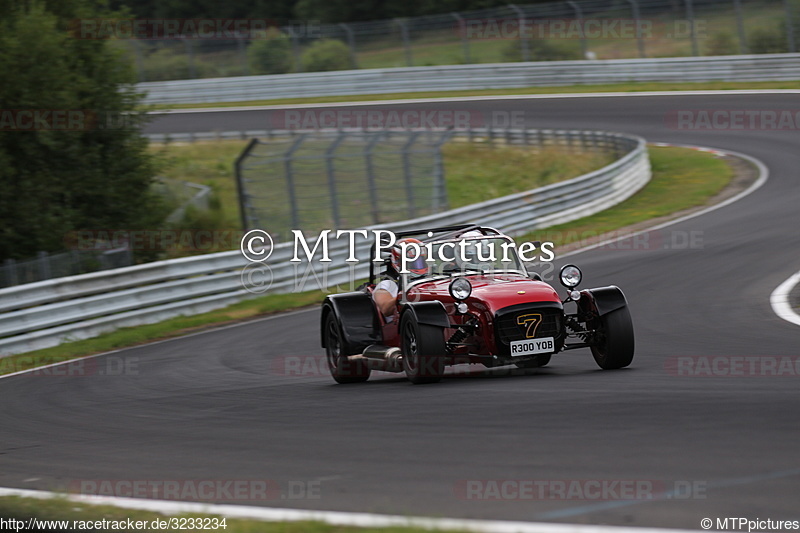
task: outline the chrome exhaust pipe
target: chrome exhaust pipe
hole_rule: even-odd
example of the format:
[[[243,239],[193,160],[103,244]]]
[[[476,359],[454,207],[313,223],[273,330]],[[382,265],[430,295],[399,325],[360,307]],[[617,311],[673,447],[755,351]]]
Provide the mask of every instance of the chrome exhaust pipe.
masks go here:
[[[399,348],[380,345],[371,345],[366,348],[362,354],[354,355],[348,357],[348,361],[363,361],[372,369],[390,372],[403,372],[402,359],[402,355]]]

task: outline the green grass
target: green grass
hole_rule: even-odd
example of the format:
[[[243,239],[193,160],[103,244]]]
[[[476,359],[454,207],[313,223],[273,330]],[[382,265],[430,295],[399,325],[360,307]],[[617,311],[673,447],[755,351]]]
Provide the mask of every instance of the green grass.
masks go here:
[[[375,101],[407,99],[448,98],[480,96],[502,96],[551,94],[609,92],[685,91],[702,90],[788,89],[800,90],[800,81],[731,82],[720,81],[718,82],[680,82],[676,83],[654,82],[636,82],[613,84],[596,84],[543,87],[532,87],[513,89],[499,89],[448,91],[406,92],[382,94],[362,95],[267,99],[239,102],[228,102],[185,104],[167,104],[147,106],[147,110],[184,109],[253,106]]]
[[[239,229],[241,225],[238,204],[238,196],[233,167],[234,162],[244,149],[249,141],[232,140],[213,142],[177,143],[166,145],[151,144],[151,151],[157,153],[163,163],[162,176],[172,179],[211,186],[218,204],[212,207],[215,212],[213,220],[205,221],[190,220],[188,224],[194,224],[193,229],[207,229],[197,227],[198,221],[204,225],[212,225],[214,229]]]
[[[123,508],[106,505],[93,505],[69,501],[64,498],[46,499],[12,497],[0,497],[0,517],[7,519],[12,518],[19,520],[34,518],[41,520],[66,520],[70,522],[68,530],[72,531],[73,521],[127,521],[128,519],[152,523],[153,520],[167,520],[168,516],[155,512]],[[213,530],[228,533],[405,533],[420,533],[431,530],[414,527],[362,528],[329,525],[319,522],[265,522],[255,520],[227,518],[225,522],[225,529],[221,526]],[[214,515],[183,514],[174,516],[189,518],[209,517]],[[120,531],[120,529],[100,528],[91,528],[95,531]],[[147,531],[159,530],[147,527]],[[171,530],[162,528],[165,532]],[[52,531],[60,529],[55,527]]]
[[[451,143],[443,147],[448,197],[452,209],[536,188],[584,174],[603,167],[613,161],[612,155],[583,152],[570,153],[562,149],[548,148],[538,151],[521,149],[517,147],[489,146],[473,143]]]
[[[727,164],[712,154],[679,147],[650,147],[650,153],[653,171],[653,177],[649,184],[628,200],[596,215],[521,237],[518,242],[537,240],[550,241],[562,245],[682,210],[704,204],[730,182],[733,172]],[[190,333],[207,326],[223,324],[269,314],[318,304],[325,297],[325,291],[318,290],[299,293],[266,295],[238,303],[223,309],[189,317],[178,317],[157,324],[126,328],[91,339],[65,343],[59,346],[0,359],[0,375],[50,363]]]
[[[455,208],[531,189],[598,169],[612,161],[611,156],[579,152],[571,153],[555,147],[537,151],[516,147],[493,146],[482,143],[453,142],[444,146],[443,151],[447,187],[450,207]],[[214,200],[208,212],[191,211],[183,221],[177,224],[178,229],[233,230],[241,227],[236,184],[233,174],[233,163],[245,146],[246,141],[205,141],[192,144],[180,143],[151,146],[152,150],[158,153],[166,165],[163,175],[169,178],[208,185],[214,190]],[[308,201],[302,203],[307,212],[312,211],[316,219],[307,214],[303,226],[309,231],[318,231],[333,224],[327,218],[329,211],[327,196],[318,200],[320,209],[310,210]],[[363,220],[363,206],[369,202],[365,186],[349,196],[349,204],[339,206],[343,219]],[[352,171],[354,180],[363,180],[363,164],[360,156],[355,158],[342,158],[337,164],[337,178],[345,183],[349,180],[348,172]],[[304,187],[315,186],[327,190],[327,183],[321,159],[315,173],[307,170],[302,178]],[[407,217],[405,212],[383,210],[382,215],[388,223]],[[176,247],[164,256],[172,258],[197,252]],[[397,160],[383,161],[383,166],[389,168],[402,164],[399,156],[388,154]],[[266,217],[262,222],[267,227],[282,226],[281,222],[272,225]],[[270,215],[280,215],[280,208],[270,210]],[[204,253],[224,250],[210,247]],[[356,227],[363,224],[346,224],[346,227]],[[305,151],[314,151],[309,146]]]
[[[706,204],[708,200],[722,190],[733,179],[733,170],[726,162],[709,153],[678,147],[649,147],[653,175],[651,181],[640,191],[624,202],[594,215],[568,223],[537,231],[522,237],[522,241],[554,242],[558,256],[558,247],[620,229],[658,217],[668,215],[686,209]]]

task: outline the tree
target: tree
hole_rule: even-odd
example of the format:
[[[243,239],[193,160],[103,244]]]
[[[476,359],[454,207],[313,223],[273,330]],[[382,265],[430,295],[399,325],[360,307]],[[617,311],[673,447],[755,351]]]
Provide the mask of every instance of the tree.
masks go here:
[[[253,74],[282,74],[291,71],[292,67],[292,46],[290,38],[285,34],[272,30],[257,39],[253,40],[248,48],[248,60]]]
[[[350,51],[347,45],[340,41],[331,39],[320,39],[313,42],[304,52],[301,61],[305,72],[322,71],[345,70],[353,68]]]
[[[161,200],[151,192],[154,161],[140,132],[145,116],[137,107],[140,100],[134,89],[135,74],[132,68],[107,41],[74,38],[69,29],[76,19],[109,16],[100,0],[0,0],[0,10],[5,14],[0,24],[0,90],[0,191],[0,259],[29,257],[40,251],[57,251],[65,248],[65,239],[70,231],[85,229],[134,229],[159,223]],[[27,114],[41,119],[30,129],[32,123],[21,119]],[[55,117],[65,115],[75,120],[66,126]]]

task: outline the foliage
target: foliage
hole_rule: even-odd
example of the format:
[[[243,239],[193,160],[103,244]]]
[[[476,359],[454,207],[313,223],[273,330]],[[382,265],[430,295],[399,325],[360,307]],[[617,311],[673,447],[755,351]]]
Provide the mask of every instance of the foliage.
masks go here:
[[[748,45],[751,53],[758,54],[762,54],[783,53],[788,52],[788,44],[785,26],[781,25],[779,29],[761,28],[755,30],[750,34]]]
[[[95,0],[0,0],[0,10],[5,14],[0,23],[0,99],[3,110],[15,110],[4,115],[6,120],[0,128],[0,241],[0,259],[29,257],[40,251],[62,250],[67,232],[83,229],[137,228],[155,225],[163,214],[160,201],[149,192],[155,164],[139,131],[145,117],[136,107],[141,98],[134,91],[135,74],[130,64],[123,60],[121,52],[104,41],[73,38],[69,32],[70,20],[107,15]],[[20,132],[19,111],[39,113],[40,117],[51,117],[44,126],[40,121]],[[69,129],[52,118],[66,112],[78,118]]]
[[[278,32],[271,32],[264,35],[259,39],[252,41],[248,49],[248,60],[253,74],[283,74],[291,71],[292,67],[292,47],[290,38],[285,34]]]
[[[713,35],[708,42],[706,51],[706,55],[713,56],[730,55],[738,53],[738,45],[732,34],[728,32],[720,32]]]
[[[345,70],[353,68],[350,50],[347,45],[340,41],[329,39],[322,39],[314,41],[304,52],[301,61],[305,72],[322,71]]]
[[[579,49],[571,47],[569,43],[553,43],[547,40],[539,39],[529,39],[528,46],[530,61],[549,61],[581,59]],[[520,41],[515,39],[508,42],[503,52],[503,60],[506,62],[516,62],[523,61],[522,49],[522,45]]]

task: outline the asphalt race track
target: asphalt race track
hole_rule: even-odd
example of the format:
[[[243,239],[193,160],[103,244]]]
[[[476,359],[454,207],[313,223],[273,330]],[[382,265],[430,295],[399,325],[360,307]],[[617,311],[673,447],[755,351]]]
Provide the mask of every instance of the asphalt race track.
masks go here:
[[[545,370],[488,373],[463,367],[437,385],[415,387],[397,375],[376,375],[365,385],[337,386],[319,365],[318,311],[308,310],[127,350],[92,360],[88,376],[26,374],[2,379],[0,486],[39,489],[73,488],[83,480],[276,480],[285,497],[225,503],[418,515],[696,528],[704,517],[800,519],[800,368],[776,376],[746,376],[690,375],[677,369],[678,357],[693,356],[708,363],[744,361],[736,357],[761,356],[774,361],[799,357],[800,328],[778,318],[769,307],[770,291],[800,268],[800,154],[797,130],[693,131],[672,129],[665,118],[678,109],[797,110],[798,96],[789,94],[605,97],[487,101],[398,105],[391,108],[523,111],[528,127],[605,129],[640,134],[649,141],[700,145],[742,152],[765,162],[771,174],[764,186],[734,204],[648,234],[641,240],[582,252],[567,259],[584,269],[584,287],[618,284],[629,299],[637,335],[637,354],[631,369],[601,372],[586,349],[557,355]],[[263,129],[267,111],[229,111],[214,113],[173,113],[153,121],[150,133]],[[558,486],[589,488],[599,481],[610,490],[604,497],[558,494]],[[632,501],[620,499],[614,484],[637,482],[644,492]],[[547,481],[548,495],[516,493],[523,480]],[[312,489],[314,498],[291,497],[298,486]],[[492,481],[505,481],[505,493],[494,492]],[[695,246],[681,246],[687,235],[695,235]]]

